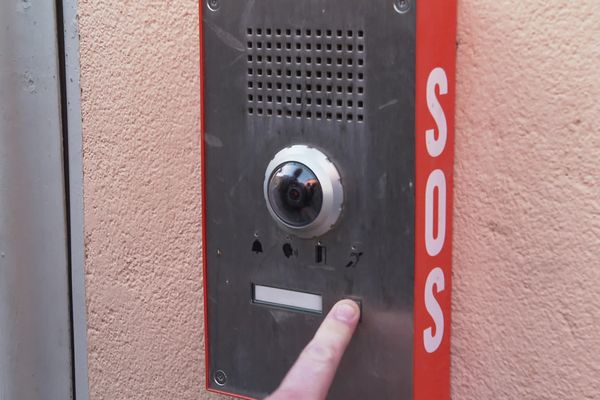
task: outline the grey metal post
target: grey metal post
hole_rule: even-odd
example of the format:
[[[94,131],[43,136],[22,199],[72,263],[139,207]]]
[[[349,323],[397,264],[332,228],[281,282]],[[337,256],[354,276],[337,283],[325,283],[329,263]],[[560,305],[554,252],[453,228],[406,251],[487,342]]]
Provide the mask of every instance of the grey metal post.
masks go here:
[[[72,399],[72,372],[69,274],[63,162],[59,62],[55,3],[50,1],[16,1],[0,0],[0,400]]]
[[[64,64],[65,74],[63,99],[64,115],[66,115],[68,156],[67,162],[69,170],[68,188],[69,196],[71,271],[72,317],[73,347],[74,399],[79,400],[85,400],[89,398],[88,381],[87,320],[85,286],[84,223],[83,184],[83,163],[81,102],[80,81],[79,32],[77,13],[77,0],[62,0],[62,13],[64,49]]]

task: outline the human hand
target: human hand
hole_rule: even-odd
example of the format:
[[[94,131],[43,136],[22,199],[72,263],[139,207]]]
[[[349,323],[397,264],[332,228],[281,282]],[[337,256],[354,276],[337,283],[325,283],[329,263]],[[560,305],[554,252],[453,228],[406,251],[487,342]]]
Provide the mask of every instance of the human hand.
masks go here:
[[[293,366],[277,390],[264,400],[324,400],[328,392],[343,354],[347,347],[357,326],[360,316],[360,310],[356,302],[349,300],[343,300],[336,303],[323,322],[310,343],[306,346]]]

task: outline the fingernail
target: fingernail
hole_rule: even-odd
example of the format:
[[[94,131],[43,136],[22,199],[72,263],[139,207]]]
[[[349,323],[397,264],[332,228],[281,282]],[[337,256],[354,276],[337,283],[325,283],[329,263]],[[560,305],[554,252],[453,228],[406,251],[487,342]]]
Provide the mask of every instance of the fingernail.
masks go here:
[[[339,320],[345,322],[352,322],[356,319],[358,312],[357,307],[352,306],[346,303],[341,304],[337,305],[333,315]]]

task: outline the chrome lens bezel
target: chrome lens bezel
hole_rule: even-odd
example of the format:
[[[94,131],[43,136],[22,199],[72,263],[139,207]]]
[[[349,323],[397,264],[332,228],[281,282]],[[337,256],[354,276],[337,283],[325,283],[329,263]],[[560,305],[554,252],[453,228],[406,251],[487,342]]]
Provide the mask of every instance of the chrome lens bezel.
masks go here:
[[[324,153],[317,149],[306,145],[295,145],[283,149],[275,155],[268,165],[265,174],[263,189],[265,201],[269,212],[274,219],[284,230],[301,238],[313,238],[321,236],[330,230],[337,222],[342,212],[344,196],[340,174],[335,166]],[[296,162],[306,165],[315,175],[320,183],[323,197],[321,209],[317,217],[309,224],[299,227],[288,224],[278,216],[269,199],[269,183],[271,178],[280,166],[289,162]]]

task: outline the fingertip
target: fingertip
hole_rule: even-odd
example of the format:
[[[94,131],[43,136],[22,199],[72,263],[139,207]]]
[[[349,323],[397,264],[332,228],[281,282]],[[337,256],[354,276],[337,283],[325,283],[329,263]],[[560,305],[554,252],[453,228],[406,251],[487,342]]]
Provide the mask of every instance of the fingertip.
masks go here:
[[[299,398],[308,399],[324,399],[326,396],[340,361],[355,331],[360,319],[361,309],[355,301],[349,299],[345,299],[336,303],[329,312],[312,340],[305,348],[277,391],[268,400]],[[300,393],[304,395],[301,397],[295,397]],[[306,382],[312,382],[308,387]]]
[[[346,323],[353,324],[357,322],[360,318],[360,308],[356,302],[348,299],[345,299],[338,302],[334,305],[332,316],[339,321]]]

